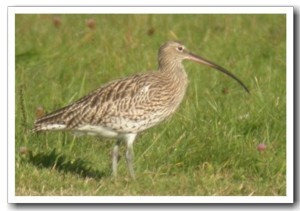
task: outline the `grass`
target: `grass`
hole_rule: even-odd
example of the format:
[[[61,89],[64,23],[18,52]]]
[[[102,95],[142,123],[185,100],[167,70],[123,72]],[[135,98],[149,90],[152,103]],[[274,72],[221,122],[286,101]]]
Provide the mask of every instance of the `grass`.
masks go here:
[[[16,92],[15,147],[16,195],[131,195],[240,196],[256,195],[261,196],[286,196],[286,92],[285,45],[285,15],[93,15],[16,15]],[[140,134],[134,146],[135,158],[136,181],[130,180],[123,155],[120,161],[118,179],[114,181],[111,176],[111,151],[114,144],[113,140],[85,136],[75,137],[70,133],[49,132],[40,134],[32,134],[30,130],[36,117],[36,110],[40,105],[47,113],[72,102],[108,81],[157,67],[157,50],[166,40],[182,40],[190,50],[230,70],[247,84],[251,92],[250,96],[235,82],[219,72],[191,62],[184,62],[190,80],[189,87],[185,98],[177,113],[169,120]],[[264,143],[268,147],[264,152],[258,152],[256,148],[259,143]],[[94,20],[96,25],[91,24],[90,18]],[[125,147],[121,148],[124,156]]]

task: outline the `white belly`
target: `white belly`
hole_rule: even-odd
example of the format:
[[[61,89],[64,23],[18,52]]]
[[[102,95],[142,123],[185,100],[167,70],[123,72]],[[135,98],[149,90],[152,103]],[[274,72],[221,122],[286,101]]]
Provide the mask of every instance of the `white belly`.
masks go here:
[[[85,125],[80,127],[79,127],[74,130],[75,134],[79,134],[79,135],[83,134],[90,135],[102,136],[108,138],[115,138],[119,136],[119,133],[108,128],[107,128],[100,126],[89,125]]]

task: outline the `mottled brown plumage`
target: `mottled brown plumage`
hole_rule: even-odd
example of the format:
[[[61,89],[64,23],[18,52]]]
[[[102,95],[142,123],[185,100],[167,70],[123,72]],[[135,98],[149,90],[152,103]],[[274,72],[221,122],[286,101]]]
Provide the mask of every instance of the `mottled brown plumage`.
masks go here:
[[[137,134],[142,131],[156,125],[171,115],[178,107],[184,96],[188,82],[187,75],[181,62],[186,59],[195,61],[212,67],[228,75],[237,81],[248,92],[246,86],[237,78],[225,69],[200,57],[188,52],[182,44],[178,42],[170,41],[160,47],[158,58],[159,65],[157,71],[143,73],[131,76],[120,80],[116,80],[106,84],[70,105],[53,112],[41,118],[36,121],[34,131],[53,130],[67,130],[94,135],[98,135],[117,139],[113,152],[113,173],[116,177],[117,172],[118,152],[118,147],[122,139],[126,140],[127,146],[126,157],[130,174],[134,178],[134,172],[132,164],[133,156],[133,143]]]

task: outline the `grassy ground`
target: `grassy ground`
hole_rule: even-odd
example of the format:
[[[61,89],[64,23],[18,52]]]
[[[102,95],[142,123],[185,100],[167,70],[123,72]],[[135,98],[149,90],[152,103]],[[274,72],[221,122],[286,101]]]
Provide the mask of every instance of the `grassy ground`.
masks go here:
[[[216,195],[221,196],[226,195],[286,195],[286,115],[285,16],[281,15],[38,15],[16,15],[16,131],[15,135],[16,155],[16,195]],[[45,111],[49,112],[72,102],[108,81],[157,67],[157,50],[166,40],[182,40],[190,50],[230,70],[246,83],[251,92],[250,96],[234,81],[214,70],[191,62],[184,62],[190,81],[186,97],[177,113],[169,120],[140,134],[134,146],[135,156],[136,181],[130,180],[123,155],[119,165],[119,177],[115,182],[111,177],[111,151],[114,144],[113,140],[85,136],[75,137],[69,133],[49,132],[37,135],[30,132],[36,115],[36,108],[42,106]],[[256,146],[263,142],[267,147],[265,151],[259,152]]]

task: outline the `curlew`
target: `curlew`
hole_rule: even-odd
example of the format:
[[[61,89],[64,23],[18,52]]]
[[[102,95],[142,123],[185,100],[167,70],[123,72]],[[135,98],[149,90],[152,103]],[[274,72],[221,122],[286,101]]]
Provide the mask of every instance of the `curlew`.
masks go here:
[[[117,168],[119,153],[119,146],[123,140],[127,144],[126,159],[129,172],[133,179],[135,176],[133,162],[134,157],[133,144],[138,133],[158,124],[175,112],[182,100],[185,94],[188,82],[187,76],[182,61],[189,60],[209,66],[228,75],[235,80],[249,93],[248,89],[241,80],[227,70],[220,66],[188,51],[182,43],[173,41],[169,41],[160,47],[158,55],[158,70],[137,74],[118,80],[112,81],[100,87],[86,96],[71,104],[55,111],[36,120],[33,131],[47,131],[51,130],[60,131],[64,130],[91,135],[97,135],[116,139],[116,143],[113,149],[112,158],[112,172],[115,177],[117,176]]]

